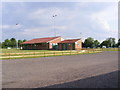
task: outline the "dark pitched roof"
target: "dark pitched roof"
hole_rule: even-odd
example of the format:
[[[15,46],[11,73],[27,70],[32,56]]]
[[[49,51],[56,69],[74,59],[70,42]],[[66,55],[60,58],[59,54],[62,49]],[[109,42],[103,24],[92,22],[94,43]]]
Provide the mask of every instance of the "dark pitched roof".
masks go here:
[[[69,40],[65,40],[58,43],[75,43],[77,41],[82,39],[67,39]]]
[[[40,38],[29,40],[25,42],[21,43],[24,44],[28,44],[41,43],[47,43],[47,42],[55,39],[61,37],[59,36],[57,37],[52,37]]]

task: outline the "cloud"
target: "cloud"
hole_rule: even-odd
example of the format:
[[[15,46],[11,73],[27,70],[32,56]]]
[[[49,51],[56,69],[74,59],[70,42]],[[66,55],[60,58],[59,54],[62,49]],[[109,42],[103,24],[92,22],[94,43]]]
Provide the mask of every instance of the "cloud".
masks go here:
[[[19,31],[19,35],[22,35],[24,38],[24,36],[28,39],[32,39],[33,36],[35,38],[43,37],[47,36],[45,37],[50,36],[54,36],[55,34],[54,30],[55,28],[55,30],[57,33],[58,36],[58,32],[62,30],[66,30],[67,27],[65,26],[55,26],[53,30],[53,27],[51,26],[47,26],[49,27],[37,27],[27,28],[23,29],[20,33]],[[30,37],[31,35],[32,37]],[[17,33],[16,32],[16,34],[17,34]]]
[[[59,27],[58,31],[61,31],[57,33],[63,33],[62,35],[65,37],[72,37],[74,38],[79,36],[78,32],[79,33],[82,32],[84,37],[90,36],[93,37],[99,37],[104,33],[109,33],[110,36],[111,31],[112,32],[117,32],[117,31],[116,27],[115,29],[116,23],[114,23],[114,27],[112,22],[116,22],[117,18],[117,3],[106,4],[107,6],[103,8],[103,7],[98,10],[99,9],[90,10],[92,11],[87,11],[88,7],[88,5],[92,6],[92,3],[87,3],[83,2],[81,3],[76,3],[75,7],[71,9],[70,8],[56,7],[44,8],[40,8],[36,10],[34,10],[30,15],[29,13],[29,18],[35,21],[41,25],[52,26],[53,24],[53,20],[52,15],[56,14],[58,15],[55,19],[55,28],[57,29],[59,25],[64,26],[66,27]],[[105,34],[105,37],[108,36],[108,35]],[[50,29],[50,27],[48,31],[52,30]],[[111,10],[113,11],[111,14]],[[103,37],[104,39],[103,35],[101,38]],[[94,36],[93,34],[94,32]]]
[[[5,29],[14,29],[21,28],[23,26],[19,24],[17,25],[0,25],[0,29],[4,30]]]
[[[117,17],[118,13],[117,9],[118,11],[117,4],[118,3],[112,3],[114,4],[101,11],[94,12],[90,17],[91,19],[92,24],[93,22],[93,28],[99,28],[105,32],[114,32],[118,31],[117,29],[118,25],[117,27],[118,23],[117,20],[118,22],[118,15]]]
[[[59,25],[62,21],[63,23],[63,25],[66,21],[70,20],[74,20],[72,19],[75,18],[77,15],[73,13],[77,11],[76,10],[74,11],[71,10],[66,8],[58,7],[51,7],[49,8],[40,8],[29,13],[28,17],[30,20],[34,20],[35,21],[41,25],[42,24],[46,25],[50,25],[53,24],[53,23],[55,19],[55,24],[59,23]],[[57,17],[53,18],[53,14],[54,16],[56,13]]]
[[[7,7],[7,9],[10,13],[11,17],[12,15],[15,20],[13,20],[9,21],[11,24],[11,21],[14,23],[14,22],[18,21],[16,19],[16,16],[18,20],[19,18],[19,22],[23,22],[21,23],[25,26],[19,27],[19,33],[17,33],[15,34],[21,38],[32,39],[32,38],[50,36],[54,36],[53,24],[54,21],[52,16],[56,14],[57,14],[57,17],[53,18],[55,19],[55,27],[54,27],[57,32],[57,34],[63,37],[68,38],[79,38],[81,37],[79,33],[82,33],[82,37],[86,38],[87,36],[93,37],[97,39],[102,40],[110,35],[110,34],[117,33],[117,3],[114,4],[110,3],[104,3],[105,6],[103,7],[101,3],[89,3],[81,2],[80,4],[78,3],[74,3],[72,4],[76,4],[71,6],[67,3],[67,5],[69,6],[65,6],[64,5],[66,5],[66,3],[59,3],[59,4],[58,6],[49,6],[49,3],[44,4],[47,6],[41,5],[43,3],[35,4],[33,6],[35,7],[30,7],[33,3],[29,5],[28,3],[24,3],[18,6],[22,6],[23,5],[22,9],[20,10],[19,11],[20,7],[13,12],[12,13]],[[11,34],[5,31],[8,29],[16,29],[16,26],[14,25],[9,25],[9,24],[6,18],[6,20],[7,24],[3,25],[4,31],[3,33],[7,34]],[[13,8],[17,7],[17,6],[17,4],[12,4],[15,5]],[[63,4],[64,7],[63,8],[60,4]],[[36,5],[40,5],[41,6],[34,6]]]
[[[110,31],[110,27],[108,23],[105,19],[98,17],[99,18],[95,18],[92,20],[93,22],[92,28],[93,27],[94,29],[97,28],[95,29],[99,28],[99,30],[103,30],[105,32],[109,32]]]

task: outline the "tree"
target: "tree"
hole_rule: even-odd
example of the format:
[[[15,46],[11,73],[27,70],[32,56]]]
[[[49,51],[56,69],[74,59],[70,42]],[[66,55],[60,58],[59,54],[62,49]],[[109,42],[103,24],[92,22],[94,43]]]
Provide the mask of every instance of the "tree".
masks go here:
[[[2,48],[6,48],[11,46],[10,45],[11,41],[9,39],[5,39],[3,43],[2,41]]]
[[[26,42],[28,40],[24,39],[23,42]]]
[[[97,47],[95,48],[99,47],[100,43],[98,40],[95,40],[94,43],[94,47]]]
[[[23,41],[22,40],[18,40],[18,47],[20,47],[20,45]]]
[[[0,48],[2,48],[2,42],[0,42]]]
[[[119,38],[117,47],[119,47],[120,45],[120,40]]]
[[[84,45],[86,48],[89,47],[93,48],[94,46],[94,39],[90,37],[89,36],[86,40],[85,38]]]
[[[108,47],[106,48],[111,47],[115,47],[116,46],[115,42],[115,38],[109,37],[111,38],[108,38],[101,43],[101,47],[104,46]]]
[[[120,46],[120,39],[118,39],[118,41],[115,46],[118,47]]]
[[[82,47],[85,47],[84,42],[82,42]]]
[[[101,47],[106,46],[108,49],[109,45],[108,42],[109,41],[105,40],[100,44]]]
[[[109,48],[110,47],[114,47],[115,45],[115,38],[109,37],[111,38],[107,38],[106,41],[108,41]]]
[[[10,41],[11,41],[10,46],[13,48],[17,46],[17,43],[15,38],[11,38]]]

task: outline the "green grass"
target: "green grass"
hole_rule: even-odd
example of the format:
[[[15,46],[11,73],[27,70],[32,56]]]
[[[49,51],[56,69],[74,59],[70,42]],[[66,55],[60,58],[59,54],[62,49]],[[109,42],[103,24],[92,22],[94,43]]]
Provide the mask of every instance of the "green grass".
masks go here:
[[[29,57],[18,57],[8,58],[4,58],[1,60],[12,59],[23,59],[36,58],[45,57],[49,57],[62,56],[68,56],[73,55],[71,56],[76,55],[89,54],[96,54],[92,52],[93,53],[86,53],[74,54],[70,54],[58,55],[54,55],[42,56],[37,56],[33,57],[35,56]]]
[[[98,53],[101,51],[99,50],[104,51],[119,51],[120,49],[116,48],[106,48],[102,49],[98,48],[100,49],[96,49],[100,51],[98,52],[92,52],[96,50],[94,49],[82,49],[87,51],[85,52],[78,53],[81,51],[79,50],[80,51],[71,50],[73,51],[67,50],[63,51],[55,50],[26,50],[12,49],[1,49],[2,51],[0,55],[2,55],[2,59],[16,59],[29,58],[33,58],[46,57],[61,56],[76,55],[87,54],[91,54]],[[19,56],[17,57],[16,57],[14,56]],[[45,52],[45,57],[44,55]],[[18,57],[20,56],[22,57]],[[89,53],[90,52],[92,53]],[[34,56],[35,55],[37,56]]]
[[[118,48],[103,48],[102,51],[120,51],[120,49]]]
[[[54,50],[26,50],[14,49],[1,49],[2,51],[2,53],[18,53],[31,52],[49,52]]]

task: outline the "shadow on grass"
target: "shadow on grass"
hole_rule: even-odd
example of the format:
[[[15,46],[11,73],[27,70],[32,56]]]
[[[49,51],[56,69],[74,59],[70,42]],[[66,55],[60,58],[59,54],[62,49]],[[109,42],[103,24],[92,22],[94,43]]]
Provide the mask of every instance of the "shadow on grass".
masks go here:
[[[120,75],[118,74],[120,71],[118,72],[119,71],[115,71],[113,72],[112,72],[105,74],[97,76],[87,78],[74,81],[61,84],[51,85],[52,86],[41,87],[44,88],[120,88],[120,83],[119,85],[120,82],[119,81],[120,79],[119,80],[118,75],[120,77]]]

